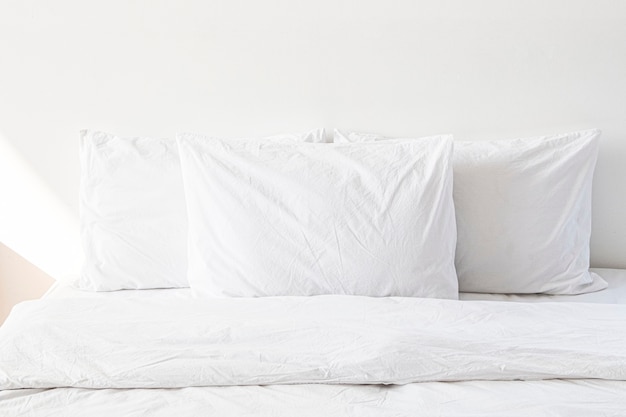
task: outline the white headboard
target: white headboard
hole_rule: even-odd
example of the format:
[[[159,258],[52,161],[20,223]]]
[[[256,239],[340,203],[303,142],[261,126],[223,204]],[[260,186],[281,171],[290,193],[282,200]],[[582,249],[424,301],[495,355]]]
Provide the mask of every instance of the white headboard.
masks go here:
[[[223,136],[261,135],[326,126],[399,136],[453,133],[458,140],[505,138],[556,133],[597,126],[604,132],[595,180],[592,265],[626,268],[626,86],[626,2],[603,0],[477,0],[386,0],[279,0],[257,1],[227,0],[129,1],[32,0],[0,2],[0,140],[17,151],[73,217],[77,218],[78,160],[78,129],[101,129],[122,135],[167,136],[183,130]]]

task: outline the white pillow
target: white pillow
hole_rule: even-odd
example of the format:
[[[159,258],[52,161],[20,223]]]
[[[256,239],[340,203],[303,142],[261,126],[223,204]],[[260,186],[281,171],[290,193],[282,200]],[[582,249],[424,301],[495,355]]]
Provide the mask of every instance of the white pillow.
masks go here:
[[[85,260],[81,277],[74,285],[82,289],[100,291],[155,288],[182,287],[189,286],[186,276],[187,262],[187,228],[186,207],[177,145],[175,139],[133,138],[124,138],[101,132],[85,130],[81,132],[81,147],[80,151],[81,171],[80,201],[81,231]],[[274,136],[263,140],[284,142],[303,141],[324,141],[323,128],[302,134]]]
[[[456,144],[454,159],[454,197],[457,215],[458,238],[456,260],[460,289],[465,292],[575,294],[597,291],[607,287],[607,283],[597,275],[589,272],[589,246],[591,230],[592,179],[598,152],[599,129],[566,134],[525,139],[481,142],[460,142]]]
[[[606,288],[607,284],[600,276],[589,272],[589,244],[591,229],[591,189],[593,172],[597,156],[600,131],[595,129],[567,134],[524,139],[483,142],[456,142],[454,154],[454,197],[458,231],[456,263],[460,292],[576,294],[596,291]],[[345,134],[335,130],[333,139],[337,142],[359,142],[386,139],[377,135]]]
[[[260,296],[338,294],[377,296],[413,296],[457,299],[458,295],[454,258],[456,235],[452,197],[451,137],[446,136],[398,142],[357,144],[279,144],[207,140],[190,135],[180,135],[179,146],[189,216],[188,276],[192,289],[204,296]]]

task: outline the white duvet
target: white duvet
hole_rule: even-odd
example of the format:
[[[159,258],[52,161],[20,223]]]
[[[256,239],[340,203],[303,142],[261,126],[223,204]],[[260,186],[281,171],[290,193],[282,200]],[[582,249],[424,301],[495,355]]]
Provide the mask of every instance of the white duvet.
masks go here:
[[[383,417],[519,417],[556,416],[571,417],[626,416],[626,389],[620,381],[588,380],[545,380],[541,381],[493,381],[435,382],[401,385],[294,385],[199,387],[175,389],[135,389],[131,390],[63,388],[47,390],[13,390],[0,392],[0,415],[27,417],[59,416],[68,417],[136,417],[140,416],[161,417],[194,417],[201,416],[232,417],[261,416],[287,417],[320,416]]]
[[[291,384],[403,384],[432,381],[585,379],[626,380],[626,306],[561,303],[526,304],[491,302],[471,302],[410,298],[378,298],[339,296],[245,299],[171,300],[166,306],[156,300],[47,299],[19,304],[0,331],[0,389],[69,387],[80,388],[167,388]]]

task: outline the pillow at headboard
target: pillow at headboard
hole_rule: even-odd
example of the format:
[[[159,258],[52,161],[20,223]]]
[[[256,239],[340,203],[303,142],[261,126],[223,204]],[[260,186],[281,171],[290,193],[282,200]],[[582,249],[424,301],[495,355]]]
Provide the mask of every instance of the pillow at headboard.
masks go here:
[[[513,140],[455,142],[454,157],[454,198],[458,232],[456,262],[460,292],[576,294],[597,291],[608,286],[600,276],[589,272],[589,245],[591,230],[591,190],[593,173],[598,151],[599,130],[594,129],[565,134]],[[371,134],[345,133],[335,130],[334,142],[362,142],[384,140],[382,136]]]
[[[85,257],[83,270],[75,286],[85,290],[106,291],[126,289],[189,287],[186,276],[187,262],[187,223],[186,208],[178,149],[175,139],[164,139],[133,137],[120,137],[102,132],[85,130],[81,132],[80,152],[81,172],[80,197],[81,235]],[[306,141],[324,142],[323,128],[304,133],[283,135],[260,139],[283,142]]]
[[[436,137],[396,142],[357,144],[326,144],[296,143],[288,144],[228,142],[180,135],[179,146],[189,217],[188,276],[191,287],[196,293],[207,296],[300,296],[326,294],[435,297],[457,299],[458,292],[454,261],[456,235],[452,197],[451,137]]]
[[[589,272],[591,224],[592,180],[597,157],[600,131],[593,129],[579,132],[525,139],[467,142],[458,142],[455,147],[454,164],[454,196],[457,213],[458,239],[456,261],[460,289],[465,292],[575,294],[591,292],[606,288],[607,284],[600,276]]]

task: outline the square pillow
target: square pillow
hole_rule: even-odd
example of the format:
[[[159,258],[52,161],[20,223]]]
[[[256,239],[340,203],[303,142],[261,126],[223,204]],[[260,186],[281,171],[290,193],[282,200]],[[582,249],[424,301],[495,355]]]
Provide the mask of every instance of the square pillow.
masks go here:
[[[186,276],[187,262],[187,225],[186,206],[177,145],[175,139],[164,139],[133,137],[120,137],[102,132],[85,130],[81,132],[80,151],[81,174],[80,195],[81,238],[85,255],[85,260],[81,276],[74,284],[78,288],[97,291],[181,287],[189,287]],[[306,141],[319,142],[325,141],[323,128],[301,134],[283,135],[260,139],[269,141],[288,142]]]
[[[460,289],[465,292],[575,294],[597,291],[607,287],[607,283],[597,275],[589,272],[591,224],[592,181],[598,152],[599,129],[566,134],[524,139],[477,142],[460,142],[456,144],[454,159],[454,199],[456,208],[458,233],[456,263]]]
[[[213,297],[299,296],[329,294],[458,298],[458,292],[454,261],[456,234],[452,197],[451,138],[445,136],[383,143],[343,144],[232,142],[182,135],[178,138],[189,220],[188,269],[189,284],[197,294]]]
[[[589,245],[591,230],[591,196],[592,178],[598,151],[599,130],[594,129],[572,133],[514,140],[455,142],[454,159],[454,199],[458,232],[456,256],[456,266],[461,292],[576,294],[596,291],[606,288],[607,284],[600,276],[589,272]],[[335,131],[333,139],[337,142],[362,142],[381,140],[385,137]]]

